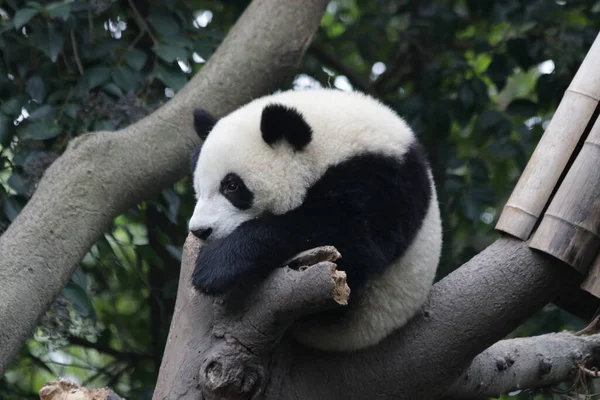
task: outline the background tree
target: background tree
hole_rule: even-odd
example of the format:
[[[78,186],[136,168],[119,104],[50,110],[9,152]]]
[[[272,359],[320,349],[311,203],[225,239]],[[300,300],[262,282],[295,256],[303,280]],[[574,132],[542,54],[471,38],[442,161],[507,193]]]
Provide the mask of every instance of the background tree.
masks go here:
[[[377,96],[405,117],[425,144],[434,168],[444,220],[445,246],[439,274],[442,278],[497,238],[492,230],[498,213],[569,82],[597,34],[600,23],[600,3],[593,1],[384,1],[330,1],[318,31],[298,73],[279,88],[323,86],[361,90]],[[118,130],[140,119],[174,96],[205,63],[249,2],[209,1],[126,1],[5,2],[1,7],[0,122],[0,234],[11,223],[33,193],[44,169],[62,153],[71,139],[87,131]],[[57,375],[70,376],[92,386],[109,385],[125,397],[149,398],[155,383],[174,303],[183,241],[194,201],[187,177],[116,218],[104,235],[90,250],[58,300],[0,383],[0,398],[36,398],[40,386]],[[583,326],[581,321],[554,307],[547,307],[511,335],[521,336]]]

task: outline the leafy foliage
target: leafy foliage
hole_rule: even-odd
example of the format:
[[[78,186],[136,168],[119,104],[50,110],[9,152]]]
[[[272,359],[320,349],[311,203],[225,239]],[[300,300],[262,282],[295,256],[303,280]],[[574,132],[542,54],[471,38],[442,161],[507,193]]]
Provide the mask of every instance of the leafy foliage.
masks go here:
[[[598,32],[600,24],[600,1],[504,0],[500,1],[332,0],[314,42],[290,87],[334,86],[344,90],[358,89],[375,95],[403,115],[425,143],[435,175],[444,220],[445,244],[439,279],[475,255],[498,236],[492,229],[503,205],[574,74]],[[8,0],[0,5],[0,234],[5,231],[33,193],[45,169],[61,154],[71,139],[86,132],[116,130],[138,120],[172,97],[211,55],[249,1],[185,0],[90,0],[36,1]],[[33,398],[43,383],[57,375],[73,377],[91,386],[109,385],[125,397],[150,399],[167,335],[176,292],[181,250],[193,204],[190,183],[185,179],[153,199],[149,199],[118,218],[89,253],[10,371],[0,382],[0,398]],[[548,308],[519,329],[515,335],[545,332],[582,323],[554,308]]]

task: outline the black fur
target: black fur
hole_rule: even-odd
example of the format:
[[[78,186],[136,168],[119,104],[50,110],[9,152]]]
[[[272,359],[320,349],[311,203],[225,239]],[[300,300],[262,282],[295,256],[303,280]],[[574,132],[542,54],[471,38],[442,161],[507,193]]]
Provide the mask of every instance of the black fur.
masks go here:
[[[192,278],[194,286],[208,294],[218,294],[228,291],[238,281],[248,274],[269,271],[301,251],[324,245],[334,245],[341,253],[343,258],[338,261],[338,267],[346,271],[349,286],[355,293],[369,277],[381,272],[392,262],[401,256],[409,246],[420,228],[431,199],[431,189],[426,167],[427,163],[420,145],[415,143],[400,163],[396,158],[373,154],[359,155],[330,168],[308,191],[304,202],[301,206],[282,215],[268,215],[244,222],[227,237],[209,243],[199,254]]]
[[[280,104],[269,104],[263,109],[260,127],[263,139],[267,144],[271,145],[280,139],[285,139],[297,150],[301,150],[312,140],[312,130],[303,117],[296,109]]]
[[[191,162],[191,171],[193,175],[195,172],[199,156],[202,146],[202,144],[197,146],[192,155]]]
[[[193,111],[194,123],[194,127],[197,134],[202,140],[205,140],[218,121],[219,120],[207,111],[203,109],[196,109]],[[198,145],[196,148],[191,159],[191,169],[192,173],[196,170],[197,163],[202,144]]]
[[[243,210],[248,209],[252,206],[254,195],[248,188],[240,176],[234,173],[229,173],[222,179],[220,187],[220,193],[225,197],[236,207]],[[232,190],[228,187],[231,185],[235,185],[236,189]]]
[[[196,132],[201,139],[205,140],[211,131],[218,121],[216,117],[215,117],[207,111],[203,109],[195,109],[193,113],[194,119],[194,125]]]

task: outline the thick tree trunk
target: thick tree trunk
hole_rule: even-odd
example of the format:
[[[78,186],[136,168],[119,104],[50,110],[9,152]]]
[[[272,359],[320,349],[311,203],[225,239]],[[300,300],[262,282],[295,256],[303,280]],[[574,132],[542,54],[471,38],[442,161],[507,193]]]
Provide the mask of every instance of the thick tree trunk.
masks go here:
[[[84,255],[116,216],[137,203],[173,183],[187,172],[191,152],[198,139],[193,133],[191,111],[200,105],[220,117],[243,104],[274,89],[297,66],[318,26],[328,0],[289,1],[285,0],[255,0],[244,13],[216,52],[197,76],[167,104],[146,118],[122,131],[93,133],[74,140],[63,155],[46,172],[34,196],[0,239],[0,375],[4,372],[34,328],[39,318],[60,292]]]
[[[273,300],[287,301],[284,286],[279,290],[260,290],[251,294],[253,301],[229,305],[227,316],[222,313],[221,299],[202,296],[191,287],[190,278],[198,248],[197,240],[190,236],[185,248],[176,307],[156,389],[154,399],[198,399],[203,391],[205,398],[235,398],[231,393],[248,389],[246,382],[256,383],[257,377],[268,381],[264,392],[266,399],[367,399],[372,398],[409,399],[424,398],[428,395],[443,393],[467,368],[475,356],[510,332],[532,314],[561,293],[575,290],[582,279],[573,269],[548,256],[531,251],[524,242],[509,238],[500,239],[460,268],[435,285],[422,312],[403,329],[373,348],[352,354],[330,354],[304,349],[288,340],[280,341],[279,334],[256,329],[256,322],[245,327],[237,325],[232,332],[222,328],[224,321],[235,316],[244,321],[246,315],[256,315],[252,303],[266,316],[276,315],[277,310],[287,307]],[[259,337],[263,349],[265,340],[275,346],[273,352],[259,352],[249,357]],[[207,375],[206,362],[214,358],[215,351],[218,355],[219,368]],[[268,279],[275,280],[287,274],[286,269],[276,269]],[[265,308],[265,304],[274,304],[273,309]],[[268,365],[268,370],[254,367]],[[266,297],[257,302],[256,295]],[[247,348],[248,352],[234,349]],[[290,321],[278,321],[285,325]]]

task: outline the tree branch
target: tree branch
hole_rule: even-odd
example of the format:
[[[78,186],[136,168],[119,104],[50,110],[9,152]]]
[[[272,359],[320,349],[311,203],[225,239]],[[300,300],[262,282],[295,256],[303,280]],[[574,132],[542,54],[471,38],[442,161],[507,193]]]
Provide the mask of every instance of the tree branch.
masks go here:
[[[589,336],[580,336],[567,332],[549,334],[528,338],[520,338],[500,341],[476,357],[469,367],[449,389],[445,395],[462,399],[476,399],[492,397],[496,398],[502,394],[521,389],[530,389],[553,385],[573,379],[580,370],[587,375],[587,371],[593,372],[586,368],[578,368],[578,362],[590,366],[598,366],[600,359],[600,334]]]
[[[40,400],[124,400],[112,391],[106,388],[96,389],[88,389],[73,382],[62,378],[56,381],[48,382],[40,389]]]
[[[407,325],[377,346],[354,353],[326,353],[301,347],[285,335],[282,341],[277,335],[264,335],[261,340],[277,345],[272,352],[254,354],[253,365],[269,365],[271,379],[264,393],[266,399],[302,399],[325,398],[363,399],[368,398],[413,399],[443,393],[467,368],[476,355],[502,338],[558,294],[577,289],[581,277],[574,270],[550,257],[531,251],[524,242],[508,238],[502,238],[435,285],[422,312]],[[213,335],[212,326],[220,324],[221,317],[216,313],[213,299],[199,295],[189,282],[198,249],[196,240],[190,236],[185,246],[177,302],[154,399],[196,399],[200,394],[198,390],[199,372],[207,355],[226,338]],[[283,291],[258,289],[253,295],[276,299],[286,295]],[[239,370],[222,370],[221,374],[240,375]],[[277,269],[271,275],[283,275],[286,269]],[[240,309],[243,305],[230,302],[229,307]],[[238,327],[237,334],[244,334]],[[248,374],[250,380],[256,375]]]
[[[332,55],[322,47],[313,42],[308,51],[312,55],[324,65],[331,68],[340,74],[346,76],[352,85],[360,91],[376,96],[375,92],[370,84],[362,79],[359,74],[346,65],[339,59]]]
[[[256,288],[252,288],[254,282],[243,282],[233,291],[214,302],[214,324],[212,328],[212,335],[216,342],[204,356],[199,377],[200,388],[205,399],[216,398],[249,398],[262,394],[269,380],[268,355],[279,342],[284,333],[295,320],[312,313],[346,304],[350,293],[344,272],[336,270],[336,266],[333,262],[341,256],[333,247],[324,247],[302,253],[287,263],[288,267],[276,274],[272,274]],[[277,296],[264,296],[263,293],[277,293]],[[230,307],[232,303],[239,303],[235,308]]]
[[[192,129],[192,108],[203,107],[219,117],[257,97],[270,92],[297,67],[319,24],[328,0],[289,1],[285,0],[256,0],[251,3],[206,65],[172,100],[149,116],[123,130],[115,132],[94,132],[73,140],[63,155],[47,170],[31,200],[0,238],[0,364],[0,375],[4,372],[34,328],[39,318],[56,297],[90,247],[109,226],[114,217],[180,179],[188,171],[190,155],[198,140]]]

